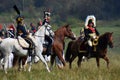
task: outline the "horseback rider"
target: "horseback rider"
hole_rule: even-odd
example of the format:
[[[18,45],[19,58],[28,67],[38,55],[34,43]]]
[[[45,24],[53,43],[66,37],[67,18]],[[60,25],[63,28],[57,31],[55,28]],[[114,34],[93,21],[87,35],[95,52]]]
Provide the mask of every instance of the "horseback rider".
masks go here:
[[[15,28],[14,24],[11,24],[8,28],[8,34],[10,38],[15,38]]]
[[[49,33],[49,35],[45,35],[45,40],[48,41],[47,52],[46,50],[47,56],[51,55],[51,49],[53,41],[54,33],[51,28],[50,21],[50,15],[51,15],[50,11],[44,11],[44,20],[42,24],[43,25],[47,28],[46,29]]]
[[[32,40],[28,35],[29,35],[24,24],[24,17],[19,15],[16,19],[17,25],[17,33],[16,31],[17,35],[17,36],[21,36],[29,45],[28,52],[29,52],[29,56],[33,55],[32,54],[32,50],[33,50],[35,46]]]
[[[85,37],[86,41],[87,39],[88,45],[87,49],[88,51],[88,58],[92,57],[91,56],[92,48],[92,41],[90,40],[97,38],[98,35],[99,37],[99,33],[96,28],[96,19],[94,15],[91,15],[87,16],[84,29]]]
[[[31,31],[30,31],[32,34],[33,36],[36,31],[36,28],[34,24],[32,23],[30,23],[31,29]]]

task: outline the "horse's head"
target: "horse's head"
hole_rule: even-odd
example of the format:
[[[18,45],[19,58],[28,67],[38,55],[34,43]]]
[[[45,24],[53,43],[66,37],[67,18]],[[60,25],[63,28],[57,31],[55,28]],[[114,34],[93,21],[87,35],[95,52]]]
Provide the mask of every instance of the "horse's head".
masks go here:
[[[113,48],[113,37],[112,36],[113,32],[110,33],[109,31],[108,36],[108,44],[110,48]]]
[[[72,31],[69,25],[67,25],[69,24],[65,25],[65,34],[67,37],[72,39],[73,40],[77,39],[76,38],[76,36]]]
[[[99,37],[99,44],[101,47],[105,47],[106,49],[107,45],[111,48],[113,48],[113,37],[112,36],[113,32],[107,32],[105,33]]]

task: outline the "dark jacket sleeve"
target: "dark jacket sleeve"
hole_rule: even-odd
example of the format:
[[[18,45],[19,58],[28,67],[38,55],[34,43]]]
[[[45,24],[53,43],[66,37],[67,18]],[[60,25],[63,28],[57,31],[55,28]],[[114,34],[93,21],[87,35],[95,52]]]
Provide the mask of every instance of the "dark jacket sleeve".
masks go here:
[[[100,35],[97,29],[95,27],[96,35],[99,36]]]
[[[89,35],[89,30],[84,28],[85,37],[87,38],[91,37]]]
[[[19,36],[19,32],[20,30],[23,34],[22,33],[21,37],[25,38],[27,34],[27,32],[24,26],[20,25],[18,25],[17,29],[17,33]]]

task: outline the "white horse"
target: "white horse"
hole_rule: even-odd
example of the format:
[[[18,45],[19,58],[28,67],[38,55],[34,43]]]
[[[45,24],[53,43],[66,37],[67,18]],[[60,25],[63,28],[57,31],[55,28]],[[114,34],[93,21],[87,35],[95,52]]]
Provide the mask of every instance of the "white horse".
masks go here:
[[[7,73],[7,66],[8,64],[7,63],[9,58],[8,57],[12,51],[13,52],[14,52],[15,55],[20,56],[27,56],[28,54],[28,50],[22,48],[21,45],[23,45],[27,47],[29,47],[29,45],[24,39],[20,38],[19,37],[20,44],[17,39],[10,38],[6,38],[1,40],[0,41],[0,50],[4,59],[2,64],[3,66],[3,70],[4,68],[5,73]],[[35,45],[35,48],[36,56],[38,56],[45,65],[47,70],[48,70],[49,73],[50,71],[50,70],[45,59],[44,58],[42,54],[43,50],[43,45],[45,33],[46,31],[45,30],[45,26],[41,26],[41,28],[39,28],[37,32],[36,32],[34,36],[29,36],[33,41]],[[32,60],[29,64],[28,72],[29,71],[31,71]]]

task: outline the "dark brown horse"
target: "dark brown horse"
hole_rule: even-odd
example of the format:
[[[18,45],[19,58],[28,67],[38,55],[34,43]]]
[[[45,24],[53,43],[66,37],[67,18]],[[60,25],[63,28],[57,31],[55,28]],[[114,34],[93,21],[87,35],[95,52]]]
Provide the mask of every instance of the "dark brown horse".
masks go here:
[[[67,37],[73,40],[74,38],[75,40],[75,36],[71,29],[69,25],[66,25],[61,27],[55,31],[54,42],[53,43],[52,50],[53,54],[51,56],[51,68],[53,66],[56,55],[57,56],[63,64],[65,67],[65,61],[63,57],[63,53],[65,46],[65,40],[64,42],[65,38],[66,37]]]
[[[86,46],[86,42],[85,41],[81,41],[80,38],[79,39],[72,41],[69,42],[66,53],[65,57],[66,61],[70,62],[69,63],[69,67],[72,68],[72,63],[74,59],[78,56],[78,61],[77,64],[79,68],[81,65],[82,57],[85,56],[86,56],[87,58],[88,54]],[[110,48],[113,48],[112,35],[114,33],[107,32],[105,33],[98,38],[98,42],[96,46],[92,47],[97,49],[95,50],[97,51],[92,51],[91,58],[96,58],[97,66],[99,67],[100,66],[99,62],[100,58],[104,59],[107,63],[107,67],[109,68],[109,60],[107,56],[107,46],[109,45]]]

